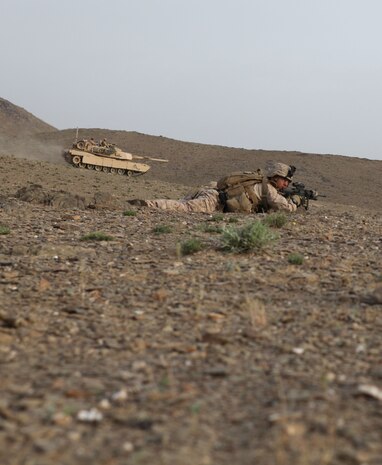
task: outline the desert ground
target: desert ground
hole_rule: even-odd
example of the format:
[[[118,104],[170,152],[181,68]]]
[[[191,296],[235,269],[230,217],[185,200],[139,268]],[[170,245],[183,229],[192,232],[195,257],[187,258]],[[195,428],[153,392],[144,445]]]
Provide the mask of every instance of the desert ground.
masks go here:
[[[0,459],[1,465],[152,465],[380,465],[382,461],[382,281],[381,258],[382,162],[336,155],[237,149],[184,142],[126,131],[80,130],[85,138],[104,136],[131,153],[169,159],[168,163],[153,163],[150,171],[142,176],[128,177],[76,168],[65,161],[61,152],[72,143],[76,130],[60,131],[44,126],[21,137],[10,122],[0,149]],[[285,215],[284,225],[269,224],[275,240],[259,249],[242,252],[222,249],[223,231],[257,222],[265,223],[270,215],[176,213],[131,206],[127,201],[133,198],[182,197],[191,187],[201,185],[233,170],[262,168],[267,160],[275,158],[297,166],[296,179],[326,195],[294,214]],[[187,249],[186,245],[198,242],[200,250]]]

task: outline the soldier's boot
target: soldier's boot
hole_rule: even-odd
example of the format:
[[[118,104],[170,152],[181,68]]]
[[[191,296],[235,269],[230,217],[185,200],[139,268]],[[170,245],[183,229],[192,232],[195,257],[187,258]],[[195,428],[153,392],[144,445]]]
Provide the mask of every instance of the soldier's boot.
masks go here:
[[[132,199],[127,201],[130,205],[139,206],[148,206],[148,202],[146,200],[140,199]]]

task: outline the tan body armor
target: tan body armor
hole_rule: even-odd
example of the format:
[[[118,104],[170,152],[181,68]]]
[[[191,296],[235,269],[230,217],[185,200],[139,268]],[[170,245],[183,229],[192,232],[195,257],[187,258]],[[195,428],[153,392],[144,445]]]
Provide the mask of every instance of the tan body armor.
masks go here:
[[[266,211],[268,208],[267,204],[268,182],[260,169],[254,172],[247,171],[243,172],[234,172],[220,179],[217,184],[218,191],[223,195],[225,203],[225,211],[230,212],[240,212],[251,213],[261,211]],[[262,193],[260,201],[253,188],[255,184],[262,184]]]

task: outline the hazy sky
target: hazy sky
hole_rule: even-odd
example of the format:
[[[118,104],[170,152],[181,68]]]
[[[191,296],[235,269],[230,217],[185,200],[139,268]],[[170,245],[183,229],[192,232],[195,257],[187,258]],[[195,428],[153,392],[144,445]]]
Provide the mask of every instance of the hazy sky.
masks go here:
[[[382,160],[382,0],[52,0],[0,0],[1,25],[0,32],[1,71],[0,76],[0,96],[24,108],[48,123],[60,129],[79,127],[129,130],[183,140],[236,147],[290,150],[349,155]]]

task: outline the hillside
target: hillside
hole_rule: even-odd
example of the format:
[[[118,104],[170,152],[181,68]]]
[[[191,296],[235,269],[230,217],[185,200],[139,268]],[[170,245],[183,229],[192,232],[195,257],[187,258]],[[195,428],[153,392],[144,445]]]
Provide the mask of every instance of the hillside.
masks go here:
[[[45,132],[53,132],[57,129],[46,123],[24,109],[0,97],[0,137],[6,138],[17,137]]]
[[[130,177],[76,168],[63,160],[62,151],[71,146],[76,131],[42,127],[32,118],[26,126],[43,129],[35,132],[16,131],[19,108],[11,108],[7,135],[8,147],[0,142],[0,465],[153,465],[378,465],[382,463],[382,422],[379,413],[382,396],[382,277],[381,260],[382,162],[340,156],[254,150],[203,145],[125,131],[80,129],[80,137],[106,138],[133,153],[170,159],[168,164],[153,163],[147,175]],[[184,214],[131,206],[128,198],[180,197],[190,188],[233,170],[256,168],[272,157],[297,166],[297,179],[327,195],[296,213],[275,218],[268,214]],[[259,223],[268,224],[267,240],[242,254],[224,241]]]
[[[160,136],[147,135],[135,132],[107,129],[86,129],[80,128],[79,138],[93,138],[97,140],[105,137],[125,150],[137,155],[164,158],[169,160],[169,164],[151,163],[152,169],[142,178],[142,182],[155,181],[186,186],[196,186],[205,184],[231,171],[256,169],[265,166],[266,160],[275,159],[297,166],[296,179],[315,189],[326,196],[328,202],[355,206],[375,210],[381,210],[380,194],[382,190],[382,161],[328,154],[316,154],[286,151],[267,151],[259,149],[249,150],[245,149],[180,141]],[[0,119],[5,136],[0,142],[0,155],[13,155],[20,158],[50,162],[56,164],[64,164],[62,154],[65,149],[70,148],[76,136],[76,129],[57,130],[24,110],[2,99],[0,103]],[[85,177],[91,183],[95,173],[88,173]],[[146,196],[157,196],[155,192],[146,192]],[[80,190],[81,186],[72,185],[74,191]],[[111,180],[107,177],[104,184],[108,186]],[[119,181],[114,180],[119,191]],[[58,176],[65,177],[64,170]],[[135,194],[139,196],[139,189]],[[49,183],[49,177],[45,180]]]
[[[378,199],[382,190],[382,161],[372,160],[328,154],[326,155],[297,152],[279,151],[251,150],[179,141],[164,137],[147,135],[134,132],[96,129],[79,129],[79,137],[98,140],[105,137],[127,151],[137,155],[164,158],[169,160],[169,164],[151,163],[152,168],[143,179],[193,186],[203,185],[222,176],[230,171],[251,170],[264,167],[267,160],[275,159],[297,166],[296,179],[326,195],[328,202],[358,206],[369,209],[380,210],[382,206]],[[71,146],[77,130],[69,129],[52,133],[37,134],[36,139],[43,149],[36,157],[62,163],[60,152]]]

